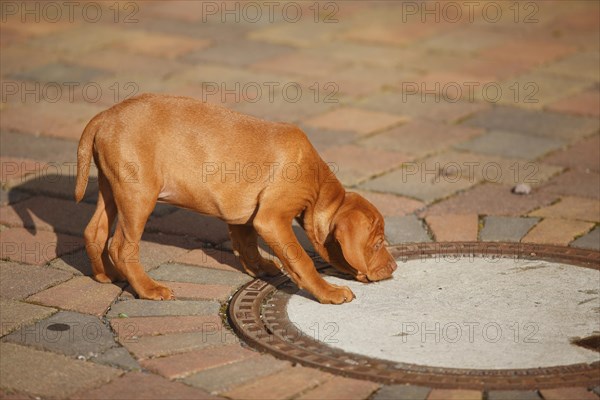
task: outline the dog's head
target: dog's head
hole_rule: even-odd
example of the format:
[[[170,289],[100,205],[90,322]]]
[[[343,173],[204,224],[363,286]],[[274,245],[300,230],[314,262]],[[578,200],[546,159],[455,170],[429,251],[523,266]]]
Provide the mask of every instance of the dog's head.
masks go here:
[[[346,192],[344,201],[334,216],[330,229],[330,239],[326,244],[332,265],[342,272],[349,273],[361,282],[377,281],[390,278],[397,266],[395,261],[385,246],[384,229],[384,221],[382,216],[376,208],[363,197],[355,193]]]

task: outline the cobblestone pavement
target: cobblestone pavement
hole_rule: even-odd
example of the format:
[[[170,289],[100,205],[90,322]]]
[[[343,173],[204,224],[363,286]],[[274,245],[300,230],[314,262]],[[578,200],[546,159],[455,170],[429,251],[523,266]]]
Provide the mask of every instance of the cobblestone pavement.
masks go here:
[[[127,285],[106,285],[92,281],[81,235],[94,207],[96,187],[92,184],[82,205],[72,200],[77,142],[86,122],[99,111],[138,92],[160,92],[193,96],[266,118],[292,122],[301,126],[347,187],[363,194],[384,213],[389,244],[420,241],[504,241],[553,244],[600,250],[599,7],[596,1],[482,2],[233,2],[1,2],[1,6],[1,129],[0,288],[0,397],[5,398],[226,398],[489,399],[598,399],[599,388],[567,388],[515,393],[444,390],[409,385],[388,386],[340,377],[278,360],[245,347],[223,324],[218,312],[230,294],[251,278],[243,274],[230,248],[224,223],[172,207],[158,206],[151,217],[141,244],[141,258],[150,275],[175,289],[177,301],[157,302],[135,299]],[[512,194],[511,189],[522,182],[530,194]]]

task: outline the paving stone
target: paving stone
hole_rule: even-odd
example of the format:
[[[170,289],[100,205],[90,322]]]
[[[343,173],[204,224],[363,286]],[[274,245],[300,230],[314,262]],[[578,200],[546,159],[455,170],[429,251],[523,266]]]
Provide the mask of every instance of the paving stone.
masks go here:
[[[219,303],[212,301],[188,301],[180,300],[162,301],[135,299],[136,300],[121,301],[117,302],[111,306],[111,308],[107,314],[108,319],[117,317],[122,313],[130,317],[172,316],[195,315],[210,315],[219,311]]]
[[[39,161],[27,158],[14,157],[0,156],[0,181],[3,187],[12,187],[24,182],[29,178],[34,177],[37,175],[41,175],[43,170],[48,167],[47,164]]]
[[[516,158],[529,160],[538,158],[552,150],[558,149],[564,144],[563,140],[551,138],[546,138],[529,136],[517,133],[502,131],[492,131],[466,142],[457,144],[453,147],[469,151],[511,158]]]
[[[573,169],[596,171],[597,173],[600,169],[600,136],[596,135],[577,142],[572,146],[567,149],[563,149],[553,153],[543,159],[542,162],[553,165],[558,165]]]
[[[183,59],[187,61],[195,63],[210,62],[220,63],[238,66],[244,66],[258,62],[267,59],[290,53],[295,49],[289,46],[266,43],[261,43],[250,40],[241,40],[236,42],[222,43],[202,50],[187,54]],[[243,52],[238,51],[243,48]]]
[[[318,78],[324,78],[332,76],[342,68],[345,64],[341,62],[330,59],[323,58],[302,52],[297,51],[290,53],[276,56],[266,59],[260,60],[252,64],[251,68],[263,71],[269,71],[300,76],[308,76]]]
[[[132,340],[136,337],[162,335],[177,333],[192,332],[197,332],[222,329],[222,321],[218,315],[207,315],[205,316],[175,316],[153,317],[140,317],[114,318],[110,320],[110,325],[120,341]]]
[[[146,271],[153,269],[166,262],[173,260],[186,253],[189,249],[198,247],[199,244],[195,238],[191,237],[164,234],[158,233],[145,233],[142,237],[139,247],[140,260]]]
[[[600,251],[600,228],[598,226],[586,235],[580,237],[571,243],[570,246],[575,247],[591,249],[598,251]]]
[[[424,207],[425,205],[423,202],[405,197],[386,193],[380,193],[358,190],[357,193],[364,197],[376,207],[384,217],[391,216],[404,216]]]
[[[525,183],[531,186],[536,186],[562,171],[562,167],[555,166],[536,161],[527,161],[511,158],[498,157],[468,152],[451,151],[434,155],[417,163],[418,170],[423,171],[438,170],[440,176],[450,180],[455,180],[461,178],[476,182],[485,181],[509,185],[515,185],[519,183]]]
[[[449,126],[438,123],[421,120],[414,120],[402,126],[394,128],[380,134],[361,140],[360,144],[370,147],[380,149],[397,151],[411,155],[418,156],[424,156],[444,150],[455,144],[468,140],[483,133],[483,130],[460,126]]]
[[[425,163],[414,162],[405,165],[399,169],[376,178],[359,185],[360,188],[364,189],[397,194],[414,198],[426,203],[430,203],[439,199],[445,198],[461,190],[465,190],[478,182],[465,179],[456,179],[453,177],[440,176],[438,169],[429,170]]]
[[[361,134],[367,134],[383,130],[406,121],[406,119],[400,116],[381,112],[370,111],[358,108],[340,108],[304,121],[306,125],[318,128],[334,130],[351,131]]]
[[[60,165],[61,172],[66,172],[68,167],[75,171],[77,158],[77,142],[61,139],[41,136],[37,137],[20,133],[4,131],[0,133],[0,155],[7,156],[25,158],[29,158],[50,163],[57,166]]]
[[[597,67],[600,60],[598,53],[594,51],[595,52],[587,52],[577,53],[546,66],[544,70],[558,74],[577,78],[582,77],[594,81],[600,81],[600,74],[597,70]]]
[[[23,393],[22,393],[11,391],[5,391],[4,389],[0,389],[0,397],[4,400],[33,400],[36,398]]]
[[[374,391],[378,389],[380,385],[373,382],[342,377],[340,376],[336,376],[321,385],[304,393],[296,399],[308,400],[311,399],[355,399],[360,400],[367,399]]]
[[[68,311],[61,311],[43,320],[37,321],[29,326],[24,326],[8,335],[2,340],[17,343],[74,357],[82,356],[88,358],[101,353],[110,348],[118,346],[111,331],[101,320],[96,317]]]
[[[64,254],[73,252],[85,246],[82,238],[63,234],[45,231],[39,231],[34,234],[28,230],[23,228],[11,228],[6,230],[0,231],[0,241],[2,244],[0,251],[0,259],[16,261],[24,263],[40,265],[44,264]]]
[[[51,315],[57,311],[56,309],[30,304],[8,299],[0,299],[0,336],[3,336],[11,332],[35,321],[41,320]]]
[[[549,193],[568,196],[585,197],[599,199],[600,197],[600,174],[592,172],[587,172],[574,170],[570,170],[548,181],[540,190]]]
[[[125,348],[121,347],[115,347],[107,350],[95,357],[90,358],[90,361],[110,366],[127,370],[141,370],[141,367]]]
[[[352,186],[371,177],[392,169],[399,166],[405,162],[413,159],[404,153],[378,150],[351,144],[345,146],[333,147],[327,149],[321,153],[321,158],[329,164],[338,179],[346,186]]]
[[[9,74],[8,78],[17,79],[25,81],[44,82],[51,82],[63,85],[67,82],[75,82],[84,85],[94,81],[99,78],[110,74],[110,72],[102,69],[96,68],[84,67],[57,62],[48,64],[31,69],[16,73]]]
[[[555,400],[574,399],[576,398],[582,400],[596,400],[599,398],[595,394],[588,390],[584,387],[563,387],[565,388],[547,389],[541,389],[540,392],[544,399],[545,400]]]
[[[204,216],[194,212],[186,210],[178,210],[172,214],[149,221],[146,226],[146,230],[160,232],[164,234],[189,235],[202,241],[216,244],[224,241],[228,239],[228,233],[226,224],[216,218]]]
[[[122,373],[120,370],[83,361],[75,360],[62,355],[45,352],[10,343],[0,343],[0,380],[5,390],[12,390],[26,393],[31,395],[55,398],[63,398],[68,397],[83,389],[93,387],[109,381]]]
[[[88,255],[84,249],[63,255],[51,261],[48,265],[53,268],[68,272],[77,276],[85,275],[88,276],[92,276],[92,270]]]
[[[122,291],[120,285],[100,283],[89,277],[73,277],[68,281],[30,296],[27,300],[39,304],[82,313],[102,316]]]
[[[97,198],[97,180],[92,176],[84,194],[85,202],[80,205],[73,202],[73,196],[75,185],[75,176],[56,174],[51,171],[55,170],[61,172],[68,172],[66,168],[71,168],[67,164],[48,164],[49,166],[47,170],[42,169],[37,173],[29,177],[29,179],[16,186],[12,186],[14,190],[42,196],[49,196],[64,199],[71,204],[63,204],[63,208],[72,211],[75,215],[79,214],[84,210],[89,210],[90,205],[88,199],[92,197]],[[40,218],[47,216],[43,211],[47,211],[35,202],[32,206],[39,207],[31,210],[34,212],[40,212]]]
[[[373,400],[425,400],[431,389],[426,387],[396,384],[398,385],[386,385],[377,391],[373,397]]]
[[[510,40],[480,52],[481,56],[488,58],[496,59],[500,62],[506,59],[515,58],[522,62],[532,66],[542,64],[567,55],[574,52],[574,48],[563,44],[537,39],[516,40]]]
[[[43,267],[0,261],[0,297],[20,300],[49,287],[65,281],[72,277],[72,274],[49,267]]]
[[[209,327],[204,331],[200,332],[191,332],[152,336],[145,336],[135,339],[122,341],[121,344],[138,359],[146,359],[156,357],[162,357],[174,354],[183,353],[211,347],[238,343],[239,341],[234,333],[225,328],[216,330]]]
[[[159,376],[152,374],[137,372],[130,372],[100,387],[88,390],[82,391],[76,394],[75,398],[82,399],[114,399],[125,398],[133,400],[159,400],[171,398],[195,400],[200,399],[217,399],[202,390],[177,382],[173,382]]]
[[[528,232],[526,236],[522,238],[522,242],[527,243],[549,244],[560,245],[568,245],[576,237],[588,232],[594,225],[593,223],[555,218],[548,218],[543,220]]]
[[[481,392],[476,390],[468,390],[446,389],[432,389],[426,400],[480,400],[484,397]]]
[[[165,284],[169,286],[174,292],[176,299],[183,300],[210,300],[225,301],[235,291],[236,287],[227,285],[208,285],[180,282],[170,282]]]
[[[305,20],[292,23],[269,25],[263,28],[253,30],[249,33],[248,37],[253,40],[294,46],[295,47],[302,47],[313,46],[317,43],[324,41],[332,36],[339,28],[337,23],[330,23],[316,24],[311,21],[309,22]]]
[[[487,242],[491,241],[520,242],[521,238],[540,220],[537,218],[525,218],[498,216],[486,216],[484,219],[484,225],[480,232],[480,239]]]
[[[325,382],[330,379],[331,375],[318,370],[298,366],[285,369],[276,373],[233,388],[223,393],[224,396],[234,399],[258,399],[262,400],[273,399],[290,398],[297,394],[317,386]]]
[[[561,96],[560,99],[547,106],[547,108],[552,111],[573,114],[584,116],[600,116],[600,91],[597,89],[589,89],[582,92],[573,94],[565,97]]]
[[[541,398],[536,391],[514,390],[494,390],[487,392],[487,399],[490,400],[541,400]]]
[[[453,197],[435,204],[420,213],[420,216],[429,215],[460,214],[467,214],[474,213],[480,215],[520,216],[527,213],[532,210],[549,204],[556,200],[558,196],[552,194],[534,190],[531,194],[525,196],[513,194],[511,186],[500,185],[489,183],[484,183],[474,187]]]
[[[532,135],[569,140],[573,140],[574,138],[587,136],[598,130],[598,121],[592,118],[580,117],[556,113],[527,110],[505,106],[496,106],[489,110],[478,113],[466,122],[467,125],[505,132],[515,132]]]
[[[5,206],[11,204],[15,204],[28,198],[31,197],[31,194],[18,190],[14,189],[10,190],[5,190],[4,188],[0,188],[0,206]]]
[[[400,243],[423,242],[429,242],[431,241],[422,223],[413,215],[406,215],[408,216],[396,217],[389,217],[385,219],[385,233],[386,239],[390,245],[400,244]]]
[[[172,263],[174,264],[165,264],[150,272],[150,276],[155,279],[163,281],[167,281],[204,284],[213,285],[220,285],[239,286],[253,279],[244,273],[185,265]]]
[[[202,267],[230,271],[235,272],[239,272],[243,271],[243,268],[237,257],[232,253],[212,248],[206,247],[193,250],[178,257],[174,261],[175,263],[200,266]]]
[[[404,82],[405,88],[405,92],[384,91],[373,94],[362,99],[357,104],[362,108],[380,111],[398,115],[406,116],[416,120],[426,120],[441,123],[455,123],[463,120],[473,114],[491,108],[487,103],[462,101],[451,102],[449,101],[436,101],[435,96],[428,96],[417,92],[419,86],[414,82]]]
[[[479,220],[477,214],[469,214],[463,215],[450,214],[446,215],[432,215],[427,217],[426,221],[434,237],[436,242],[455,241],[477,241]]]
[[[220,346],[164,357],[147,360],[144,360],[140,363],[147,369],[157,373],[169,379],[181,378],[196,372],[221,366],[256,356],[256,352],[244,348],[237,344]]]
[[[279,360],[269,355],[261,354],[256,356],[244,359],[240,361],[204,370],[188,376],[182,380],[187,384],[201,388],[211,393],[228,389],[260,378],[267,375],[270,375],[290,367],[289,362]]]
[[[597,200],[584,198],[570,197],[563,197],[558,203],[533,211],[529,215],[538,217],[557,218],[572,219],[595,222],[600,222],[600,204]]]
[[[116,44],[114,47],[135,53],[162,58],[171,59],[177,58],[198,50],[206,48],[210,45],[210,39],[192,38],[177,35],[159,34],[153,32],[143,31],[130,31],[125,34],[123,31],[124,36],[123,40]]]
[[[360,136],[360,135],[354,132],[346,131],[338,131],[322,129],[318,129],[313,127],[307,127],[300,123],[300,127],[309,139],[312,145],[316,148],[319,153],[331,147],[344,145],[352,142]]]

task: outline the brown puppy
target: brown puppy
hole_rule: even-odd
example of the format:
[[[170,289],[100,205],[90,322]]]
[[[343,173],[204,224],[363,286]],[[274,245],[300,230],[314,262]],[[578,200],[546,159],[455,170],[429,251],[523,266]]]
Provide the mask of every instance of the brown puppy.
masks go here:
[[[397,265],[385,247],[383,218],[373,205],[357,194],[346,192],[299,128],[289,124],[269,122],[185,97],[145,94],[122,102],[95,116],[86,126],[79,143],[75,199],[80,202],[85,191],[92,155],[98,168],[99,190],[97,209],[84,233],[87,251],[92,263],[94,278],[103,283],[125,278],[142,299],[171,299],[173,295],[170,289],[155,282],[147,275],[139,261],[138,246],[145,224],[157,201],[166,202],[219,218],[227,223],[234,249],[247,273],[253,276],[263,274],[274,275],[280,272],[276,264],[260,256],[257,246],[257,233],[267,242],[295,283],[315,296],[320,302],[338,304],[351,301],[355,296],[349,288],[332,285],[322,279],[310,258],[301,247],[292,230],[292,221],[297,217],[317,251],[326,261],[364,283],[389,278]],[[109,249],[107,244],[110,228],[116,216],[117,226]]]

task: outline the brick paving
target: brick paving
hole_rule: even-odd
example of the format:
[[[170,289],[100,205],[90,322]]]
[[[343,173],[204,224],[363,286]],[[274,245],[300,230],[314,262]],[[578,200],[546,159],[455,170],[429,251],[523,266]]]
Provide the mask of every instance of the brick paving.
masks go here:
[[[341,377],[282,361],[242,346],[220,317],[220,308],[237,287],[250,280],[232,252],[225,223],[169,206],[156,206],[140,245],[142,263],[151,275],[174,290],[177,301],[155,302],[136,299],[127,284],[101,285],[91,280],[89,262],[83,248],[82,232],[94,208],[98,184],[91,178],[84,202],[77,205],[72,201],[77,142],[83,128],[92,115],[138,92],[160,92],[190,95],[262,117],[299,124],[326,160],[335,163],[342,182],[374,203],[385,217],[388,243],[470,240],[548,243],[600,251],[599,20],[597,3],[582,1],[515,3],[520,14],[506,2],[500,21],[490,22],[477,6],[470,22],[466,3],[459,21],[450,21],[440,2],[438,15],[424,12],[425,4],[416,1],[414,13],[399,2],[294,2],[299,8],[277,4],[271,14],[265,4],[259,17],[240,4],[181,2],[174,5],[161,2],[94,3],[101,12],[96,22],[76,4],[72,21],[66,8],[56,22],[42,9],[22,14],[28,3],[10,2],[2,10],[0,37],[2,98],[0,104],[0,336],[0,398],[223,398],[490,399],[598,399],[600,391],[585,387],[542,389],[538,391],[486,391],[438,389],[424,385],[384,385]],[[520,182],[532,186],[530,195],[516,195],[510,190]],[[311,248],[304,235],[300,235],[304,247]]]

